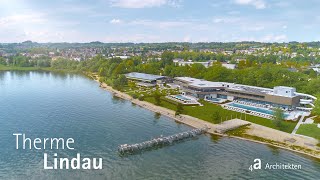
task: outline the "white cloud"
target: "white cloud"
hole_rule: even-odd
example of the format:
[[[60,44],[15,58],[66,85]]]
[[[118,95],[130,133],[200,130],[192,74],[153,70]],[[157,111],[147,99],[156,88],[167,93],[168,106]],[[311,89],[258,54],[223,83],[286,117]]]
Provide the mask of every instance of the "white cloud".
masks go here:
[[[283,34],[276,35],[274,34],[268,34],[260,37],[252,36],[243,36],[239,34],[238,35],[234,37],[234,41],[248,41],[265,42],[287,42],[288,40],[288,39],[287,35]],[[227,40],[228,41],[230,41],[229,37]]]
[[[227,14],[232,15],[237,15],[241,13],[238,11],[230,11],[228,12],[227,13]]]
[[[128,8],[142,8],[159,7],[164,5],[168,5],[174,7],[179,7],[181,3],[181,0],[111,0],[111,6],[115,7]]]
[[[21,42],[26,40],[30,40],[40,42],[51,42],[74,41],[81,41],[88,36],[81,35],[77,32],[75,32],[73,26],[78,24],[77,22],[67,21],[68,20],[60,21],[51,18],[45,13],[27,11],[19,13],[7,14],[6,16],[0,17],[0,42]]]
[[[0,27],[3,28],[18,25],[24,24],[29,24],[42,23],[47,21],[47,19],[42,15],[44,14],[36,13],[31,13],[29,14],[16,14],[10,15],[0,18]]]
[[[167,5],[169,5],[169,6],[178,8],[182,6],[181,3],[182,5],[182,0],[167,0]]]
[[[185,21],[162,21],[144,20],[135,20],[131,22],[128,24],[133,25],[141,25],[156,28],[166,29],[171,28],[182,27],[191,24],[191,22]]]
[[[191,38],[188,34],[188,36],[185,36],[183,39],[184,42],[191,42]]]
[[[160,42],[162,41],[161,37],[153,35],[141,34],[114,34],[106,37],[105,37],[104,41],[106,42],[117,43],[121,42],[120,43],[132,42],[136,43],[147,42]]]
[[[285,8],[290,6],[292,4],[290,2],[280,1],[279,2],[275,2],[273,5],[278,7]]]
[[[236,17],[215,17],[214,19],[213,17],[213,22],[216,23],[235,23],[240,21],[240,18]]]
[[[283,34],[278,35],[270,34],[268,35],[267,35],[261,38],[260,41],[263,42],[284,42],[288,40],[287,35]]]
[[[119,24],[123,22],[119,19],[113,19],[109,22],[112,24]]]
[[[242,29],[245,31],[261,31],[265,29],[266,28],[262,25],[256,25],[252,26],[244,26]]]
[[[249,5],[253,6],[257,9],[262,9],[266,8],[266,4],[264,0],[235,0],[233,1],[237,4],[244,5]]]

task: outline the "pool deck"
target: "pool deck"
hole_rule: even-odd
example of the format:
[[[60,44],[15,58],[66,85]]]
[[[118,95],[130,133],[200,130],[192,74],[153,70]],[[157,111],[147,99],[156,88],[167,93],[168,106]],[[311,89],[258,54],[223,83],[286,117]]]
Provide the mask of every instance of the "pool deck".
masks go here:
[[[167,95],[169,96],[164,96],[168,99],[175,101],[184,105],[200,105],[201,107],[201,103],[198,102],[198,100],[192,97],[187,96],[183,95]],[[184,97],[186,99],[183,99]],[[182,96],[183,98],[181,98]]]
[[[234,104],[232,103],[238,104],[242,106],[246,106],[251,107],[257,109],[259,109],[269,111],[273,111],[267,108],[259,107],[258,107],[247,105],[235,102],[230,102],[222,105],[225,106],[229,106],[242,109],[248,111],[260,113],[264,114],[268,116],[274,116],[269,113],[261,112],[253,110],[235,106],[234,106],[230,104]],[[299,111],[289,111],[291,112],[286,111],[285,113],[284,111],[285,117],[284,119],[293,121],[297,121],[298,120],[297,117],[301,115],[303,116],[307,116],[311,113]],[[256,114],[248,113],[247,114],[255,115]]]

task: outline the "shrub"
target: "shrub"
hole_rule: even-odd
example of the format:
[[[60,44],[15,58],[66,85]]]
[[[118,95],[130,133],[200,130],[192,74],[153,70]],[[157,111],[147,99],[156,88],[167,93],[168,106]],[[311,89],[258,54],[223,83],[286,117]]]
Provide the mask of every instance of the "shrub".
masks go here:
[[[139,98],[138,97],[138,95],[134,94],[132,94],[132,98],[135,99]]]
[[[138,99],[141,101],[145,100],[144,99],[144,96],[142,94],[141,97],[140,95]]]

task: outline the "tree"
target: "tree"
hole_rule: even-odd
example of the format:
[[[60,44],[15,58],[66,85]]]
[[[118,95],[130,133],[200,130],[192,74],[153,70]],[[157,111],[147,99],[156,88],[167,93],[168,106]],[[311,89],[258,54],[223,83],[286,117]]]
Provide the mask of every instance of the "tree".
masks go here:
[[[173,52],[168,51],[164,51],[161,56],[162,66],[163,67],[165,67],[167,65],[173,64],[174,54]]]
[[[117,64],[119,65],[114,69],[113,74],[114,75],[124,74],[126,72],[126,68],[124,64],[123,63],[119,63],[121,64]]]
[[[317,76],[317,72],[312,69],[308,69],[310,70],[306,70],[304,73],[309,75],[310,78],[316,78]]]
[[[189,69],[189,73],[188,75],[192,77],[201,78],[201,73],[206,71],[206,68],[201,64],[192,64]]]
[[[308,82],[308,84],[303,88],[305,88],[305,92],[311,94],[316,94],[320,93],[320,79],[316,78],[318,79],[313,79]]]
[[[141,95],[137,98],[141,101],[143,101],[144,100],[144,96],[142,95]]]
[[[178,115],[182,113],[183,111],[183,105],[180,103],[177,104],[177,109],[175,115]]]
[[[273,121],[276,127],[277,127],[281,130],[283,127],[283,123],[282,123],[284,119],[284,113],[282,109],[280,108],[276,108],[272,111],[274,111],[273,117]]]
[[[238,68],[240,69],[244,69],[246,66],[246,61],[245,60],[241,60],[238,64]]]
[[[154,91],[156,92],[153,94],[155,100],[155,104],[158,105],[160,105],[161,101],[160,97],[161,99],[161,97],[160,93],[158,91]]]
[[[317,99],[314,103],[315,107],[313,108],[312,113],[315,115],[320,116],[320,94],[319,94],[315,97],[317,97]]]
[[[113,87],[118,90],[122,90],[124,86],[126,86],[128,82],[126,77],[124,76],[126,75],[120,75],[118,78],[114,79],[113,83]]]
[[[0,65],[6,65],[6,60],[2,57],[0,57]]]
[[[217,110],[213,112],[212,117],[212,121],[215,123],[219,123],[221,119],[221,116],[219,111]]]

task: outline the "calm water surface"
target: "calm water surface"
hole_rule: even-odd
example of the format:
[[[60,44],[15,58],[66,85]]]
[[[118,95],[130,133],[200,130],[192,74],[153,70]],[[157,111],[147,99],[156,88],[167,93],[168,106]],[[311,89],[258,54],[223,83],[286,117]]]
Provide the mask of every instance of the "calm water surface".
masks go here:
[[[263,145],[230,138],[220,138],[203,135],[196,139],[179,143],[175,145],[126,157],[120,157],[116,151],[119,144],[141,142],[160,135],[169,135],[190,129],[189,127],[179,124],[164,116],[158,117],[152,112],[134,105],[130,102],[115,98],[109,93],[99,88],[97,83],[80,75],[43,72],[0,72],[0,179],[253,179],[320,179],[320,162],[314,159],[287,151]],[[103,157],[103,170],[43,170],[43,155],[45,151],[52,157],[52,153],[58,153],[59,157],[73,157],[79,152],[82,157]],[[15,150],[15,137],[11,134],[21,132],[32,138],[59,137],[67,138],[71,137],[75,139],[75,150]],[[293,163],[302,165],[302,170],[258,170],[251,172],[247,169],[255,158],[261,158],[263,163]]]

